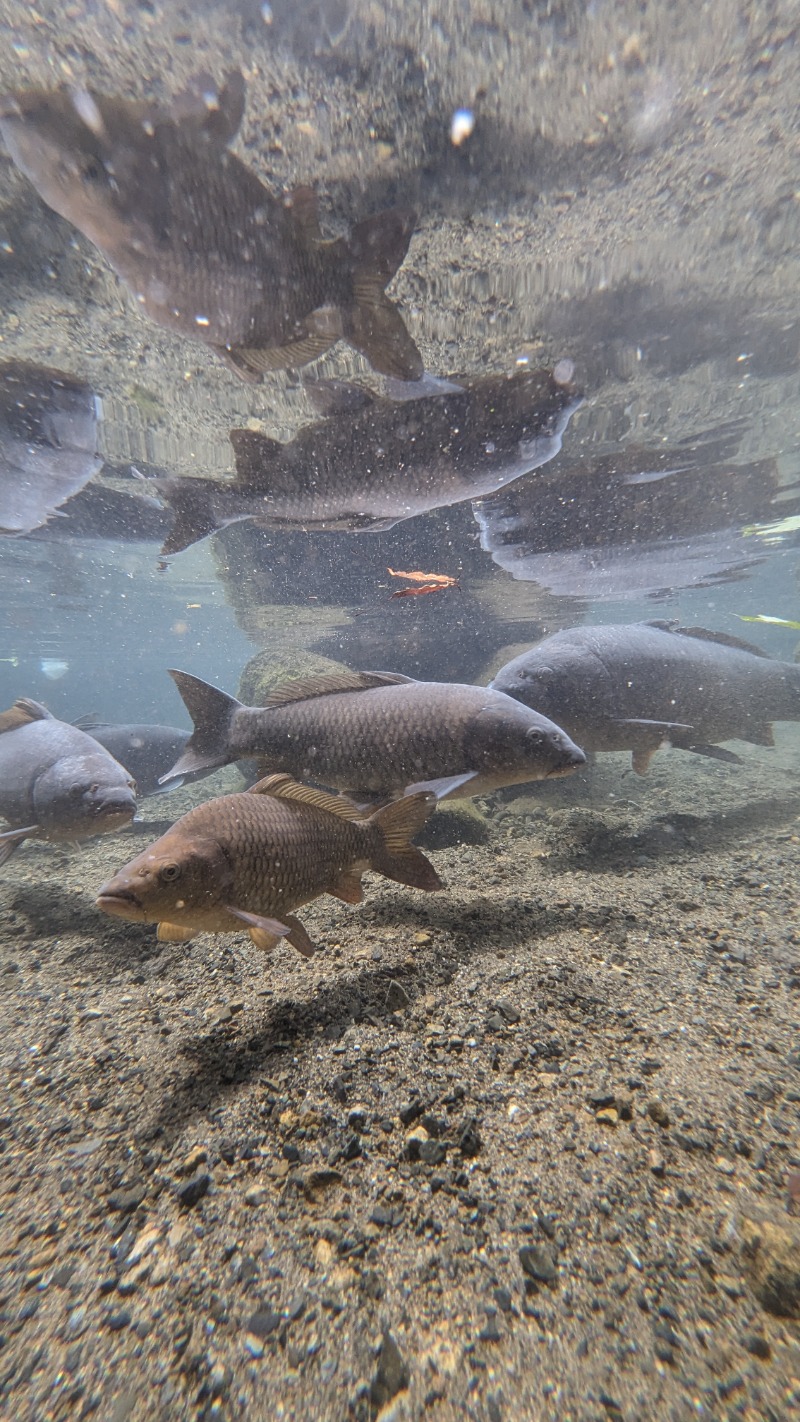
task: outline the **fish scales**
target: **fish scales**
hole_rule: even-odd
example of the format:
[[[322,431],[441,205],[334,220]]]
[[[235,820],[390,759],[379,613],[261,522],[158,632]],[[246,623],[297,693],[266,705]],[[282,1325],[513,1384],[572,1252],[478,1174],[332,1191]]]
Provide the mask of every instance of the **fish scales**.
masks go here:
[[[362,899],[361,876],[368,868],[413,887],[430,891],[442,887],[435,869],[410,840],[435,807],[435,795],[422,792],[380,808],[368,817],[344,799],[301,785],[282,773],[266,778],[247,792],[223,796],[187,813],[159,840],[125,867],[99,891],[97,904],[107,912],[137,921],[159,922],[159,938],[188,941],[197,931],[240,932],[244,924],[259,947],[270,948],[283,935],[306,956],[314,950],[302,925],[293,917],[292,910],[327,892],[353,904]]]
[[[170,773],[170,777],[247,756],[258,756],[264,769],[279,770],[353,793],[392,794],[416,786],[458,777],[461,781],[442,794],[474,794],[503,785],[568,773],[584,762],[583,753],[557,725],[502,694],[466,684],[419,682],[390,673],[351,673],[285,685],[276,692],[266,708],[250,708],[187,673],[172,672],[196,726],[187,748]]]

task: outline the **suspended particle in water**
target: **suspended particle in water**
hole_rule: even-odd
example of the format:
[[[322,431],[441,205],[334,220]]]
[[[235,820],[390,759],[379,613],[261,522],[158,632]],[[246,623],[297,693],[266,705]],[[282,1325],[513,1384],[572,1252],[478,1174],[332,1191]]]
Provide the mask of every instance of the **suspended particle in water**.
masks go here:
[[[466,141],[471,135],[475,126],[475,116],[469,109],[462,108],[455,111],[451,119],[450,132],[451,141],[456,148]]]

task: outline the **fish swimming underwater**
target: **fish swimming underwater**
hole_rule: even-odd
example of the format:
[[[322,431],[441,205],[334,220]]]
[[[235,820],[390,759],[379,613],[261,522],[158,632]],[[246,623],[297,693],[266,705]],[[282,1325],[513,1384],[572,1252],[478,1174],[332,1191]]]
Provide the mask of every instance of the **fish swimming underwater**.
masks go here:
[[[25,534],[41,526],[98,472],[104,463],[97,453],[97,400],[87,384],[63,372],[21,361],[0,362],[0,534]]]
[[[246,707],[225,693],[185,672],[171,671],[195,726],[186,750],[169,774],[176,775],[225,764],[242,757],[257,756],[263,770],[278,770],[362,797],[395,795],[411,789],[433,788],[444,799],[483,793],[502,786],[568,774],[586,761],[583,753],[557,725],[498,692],[470,685],[416,681],[393,673],[336,673],[281,683],[263,708]]]
[[[175,788],[186,780],[175,781],[168,787],[159,786],[159,777],[165,773],[184,749],[190,733],[180,728],[142,723],[124,724],[110,724],[87,717],[75,723],[107,750],[120,764],[124,765],[135,782],[138,796],[147,796]]]
[[[362,901],[361,874],[370,869],[398,882],[429,891],[443,887],[434,867],[410,841],[436,807],[435,794],[422,792],[383,807],[368,816],[346,800],[299,784],[286,775],[272,775],[245,792],[222,796],[193,809],[100,889],[96,904],[107,913],[135,921],[157,922],[159,940],[188,941],[198,932],[235,932],[247,927],[254,944],[269,951],[282,936],[306,957],[315,951],[307,932],[291,911],[327,892],[350,904]]]
[[[503,666],[489,685],[558,720],[589,751],[632,750],[634,771],[644,773],[654,752],[665,744],[737,763],[739,758],[716,743],[734,738],[772,746],[772,720],[800,720],[800,666],[774,660],[747,643],[726,634],[656,622],[571,628],[554,634]]]
[[[0,131],[14,162],[49,206],[77,227],[98,248],[150,318],[162,326],[210,345],[243,379],[258,379],[264,371],[312,362],[341,338],[365,355],[376,370],[403,379],[417,379],[423,370],[420,354],[385,289],[405,257],[417,216],[408,209],[390,209],[357,223],[348,239],[323,240],[313,191],[303,186],[284,199],[273,194],[241,160],[228,151],[244,113],[245,87],[241,74],[233,71],[220,91],[176,100],[169,110],[77,89],[23,91],[0,97]]]
[[[322,382],[314,388],[317,403],[324,398],[328,419],[304,427],[291,441],[282,444],[256,431],[235,428],[230,435],[236,462],[236,480],[229,482],[187,477],[156,482],[155,488],[175,512],[175,522],[162,551],[169,556],[232,522],[253,517],[262,527],[330,531],[380,531],[427,511],[488,494],[544,464],[559,451],[564,431],[581,398],[572,380],[572,362],[561,361],[552,372],[545,369],[462,379],[447,389],[399,402],[341,382]]]
[[[0,864],[4,864],[26,837],[53,841],[72,841],[118,829],[131,822],[136,809],[135,787],[128,771],[84,731],[56,719],[42,705],[22,698],[0,716],[0,813],[12,827],[0,835]]]

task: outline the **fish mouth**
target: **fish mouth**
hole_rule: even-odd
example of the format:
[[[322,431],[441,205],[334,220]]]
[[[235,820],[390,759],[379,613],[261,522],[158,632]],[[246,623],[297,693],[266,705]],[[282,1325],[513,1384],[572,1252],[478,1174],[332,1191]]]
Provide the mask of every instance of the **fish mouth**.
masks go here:
[[[126,918],[139,918],[143,913],[142,906],[135,894],[129,890],[121,889],[111,890],[104,887],[100,891],[95,901],[96,907],[109,914]]]

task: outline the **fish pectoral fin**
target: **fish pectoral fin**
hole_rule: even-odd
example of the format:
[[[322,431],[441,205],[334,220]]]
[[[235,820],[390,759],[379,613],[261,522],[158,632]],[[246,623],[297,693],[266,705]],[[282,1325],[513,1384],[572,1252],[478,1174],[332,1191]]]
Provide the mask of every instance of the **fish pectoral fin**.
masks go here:
[[[449,797],[455,797],[456,792],[460,791],[467,796],[471,793],[469,789],[470,782],[476,781],[479,777],[479,772],[466,772],[460,775],[428,780],[421,782],[416,782],[405,787],[404,796],[408,796],[426,791],[435,795],[437,802]]]
[[[712,744],[698,743],[679,747],[693,753],[717,760],[724,763],[735,765],[743,765],[742,758],[732,751],[724,747]]]
[[[660,733],[667,737],[676,732],[691,732],[694,728],[691,724],[646,719],[642,718],[618,718],[614,721],[614,725],[638,729],[655,734]]]
[[[290,929],[286,923],[270,917],[253,913],[236,908],[231,905],[225,905],[226,911],[246,925],[251,930],[258,930],[269,935],[273,938],[277,939],[290,936]]]
[[[349,869],[342,872],[336,882],[328,888],[327,892],[346,903],[357,904],[363,901],[364,894],[361,879],[362,870]]]
[[[327,351],[338,337],[327,331],[311,332],[283,345],[272,345],[261,347],[215,347],[241,377],[252,380],[265,373],[283,369],[290,366],[303,366],[317,359]]]
[[[332,794],[298,782],[286,773],[276,773],[269,775],[250,787],[247,793],[268,795],[305,804],[322,811],[350,821],[362,820],[363,816],[359,807],[348,801],[344,796]]]
[[[23,842],[27,838],[38,833],[40,827],[36,825],[14,829],[0,833],[0,866],[4,865],[12,856]]]
[[[22,726],[38,720],[53,719],[52,715],[43,705],[28,698],[18,698],[11,707],[0,715],[0,734],[17,729]]]
[[[238,352],[221,345],[213,345],[212,348],[221,360],[236,374],[243,380],[252,384],[260,383],[262,372],[252,368],[241,360]]]
[[[163,942],[189,942],[199,930],[187,928],[167,921],[159,921],[157,929],[157,940]]]

